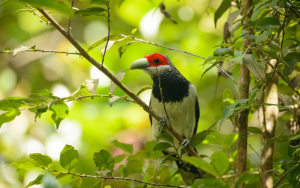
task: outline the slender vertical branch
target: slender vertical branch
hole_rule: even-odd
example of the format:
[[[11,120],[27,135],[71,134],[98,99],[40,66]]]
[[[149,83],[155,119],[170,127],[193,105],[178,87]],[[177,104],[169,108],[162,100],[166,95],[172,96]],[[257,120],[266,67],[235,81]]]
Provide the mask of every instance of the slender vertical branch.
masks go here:
[[[275,106],[264,106],[264,116],[263,129],[262,146],[261,159],[260,170],[261,172],[260,177],[262,180],[262,185],[260,185],[264,188],[272,188],[273,186],[273,180],[272,173],[270,172],[264,173],[267,171],[273,169],[273,162],[274,144],[267,144],[268,140],[274,137],[275,135],[275,129],[279,111],[278,106],[273,105]],[[278,74],[275,74],[266,87],[264,92],[264,103],[278,104],[278,82],[279,78]],[[269,73],[276,70],[272,70],[275,65],[277,64],[277,60],[276,59],[272,59],[269,63],[273,66],[268,65],[267,71],[265,72]]]
[[[110,39],[109,36],[110,38],[110,3],[109,5],[110,1],[110,0],[105,1],[107,2],[107,15],[108,13],[107,17],[108,27],[108,32],[107,39],[103,54],[102,61],[102,67],[104,62],[106,51],[107,51],[107,47]]]
[[[70,33],[71,27],[71,18],[69,18],[68,25],[68,35]],[[75,2],[75,0],[72,0],[71,9],[72,10],[73,10],[73,6]]]
[[[247,140],[248,118],[249,110],[247,109],[243,109],[238,115],[238,151],[237,155],[236,172],[236,181],[237,181],[241,174],[246,170],[247,152]],[[239,95],[239,99],[248,99],[250,80],[250,72],[246,65],[245,66],[244,59],[240,69]],[[245,0],[243,3],[242,10],[242,14],[246,14],[246,12],[252,5],[252,0]],[[248,52],[246,53],[251,53],[251,50],[246,50],[251,43],[251,40],[248,39],[243,41],[243,49]],[[249,31],[250,35],[252,32],[252,28],[248,28],[243,30],[244,31]],[[251,18],[252,13],[252,9],[247,15],[248,18]],[[245,21],[246,25],[250,23],[250,21]],[[244,188],[244,184],[238,187],[243,188]]]

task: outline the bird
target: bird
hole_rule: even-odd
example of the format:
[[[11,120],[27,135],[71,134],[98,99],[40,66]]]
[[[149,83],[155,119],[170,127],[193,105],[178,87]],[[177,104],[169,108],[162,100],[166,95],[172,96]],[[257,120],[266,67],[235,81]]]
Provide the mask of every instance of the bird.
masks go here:
[[[176,147],[183,146],[181,147],[186,147],[190,142],[191,137],[196,134],[200,115],[200,108],[198,102],[196,87],[183,76],[174,65],[167,56],[159,53],[153,53],[135,61],[131,64],[130,69],[140,69],[149,74],[153,81],[152,90],[149,106],[153,111],[162,117],[162,121],[158,121],[149,114],[152,130],[152,137],[158,142],[164,142],[161,140],[157,139],[157,136],[165,131],[162,127],[164,123],[168,123],[177,133],[185,139],[181,144],[175,139],[174,143]],[[183,170],[186,173],[181,173],[183,180],[186,182],[190,180],[201,179],[205,172],[200,169],[198,169],[194,166],[189,164],[188,165],[184,164],[180,161],[175,160],[178,168]],[[163,155],[171,155],[178,158],[178,152],[173,147],[163,151]]]

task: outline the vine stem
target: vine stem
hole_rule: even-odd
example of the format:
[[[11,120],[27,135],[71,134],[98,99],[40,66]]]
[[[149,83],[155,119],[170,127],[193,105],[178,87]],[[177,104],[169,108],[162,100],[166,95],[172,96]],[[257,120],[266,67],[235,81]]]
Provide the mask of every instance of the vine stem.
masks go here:
[[[145,40],[136,38],[132,36],[128,36],[123,34],[119,34],[119,36],[126,37],[136,41],[138,41],[142,43],[145,43],[153,45],[164,48],[174,51],[176,51],[190,55],[200,58],[204,60],[205,60],[207,59],[203,57],[189,52],[177,49],[172,48],[158,44],[152,42],[146,41]],[[218,65],[215,66],[220,70],[227,76],[232,80],[234,81],[234,83],[238,85],[238,82],[234,80],[234,78],[229,75],[223,68]]]
[[[48,13],[48,12],[41,8],[38,9],[51,23],[65,38],[69,40],[70,43],[78,50],[81,55],[85,58],[93,65],[107,76],[113,82],[121,89],[127,94],[148,113],[158,121],[160,121],[161,117],[155,113],[151,108],[138,97],[129,89],[124,85],[109,71],[103,65],[99,63],[86,52],[75,40],[75,39],[68,34],[63,27],[60,26]],[[167,130],[180,142],[178,143],[182,143],[184,140],[172,127],[168,126],[166,126]],[[201,159],[201,157],[195,152],[191,146],[187,146],[186,149],[188,153]]]
[[[111,179],[121,181],[131,181],[140,183],[153,186],[164,187],[171,187],[180,188],[184,188],[187,186],[177,186],[165,184],[152,183],[134,179],[121,177],[107,176],[97,176],[81,174],[68,172],[64,172],[55,170],[48,169],[44,167],[40,167],[51,172],[58,172],[58,173],[71,175],[79,177],[100,179],[106,179],[104,180]]]

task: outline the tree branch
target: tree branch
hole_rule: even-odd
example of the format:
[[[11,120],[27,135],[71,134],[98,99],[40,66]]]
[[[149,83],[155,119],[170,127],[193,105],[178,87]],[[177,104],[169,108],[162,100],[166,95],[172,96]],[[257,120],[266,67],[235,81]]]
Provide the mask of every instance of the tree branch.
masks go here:
[[[73,55],[81,55],[81,54],[77,52],[57,51],[59,50],[50,50],[34,49],[27,49],[19,52],[39,52],[46,53],[44,52],[49,53],[49,52],[52,53],[61,53]],[[14,50],[10,51],[12,50],[0,50],[0,54],[5,53],[9,54],[13,53]]]
[[[111,179],[121,181],[131,181],[140,183],[153,186],[164,187],[172,187],[179,188],[183,188],[186,186],[177,186],[165,184],[152,183],[134,179],[121,177],[107,176],[97,176],[81,174],[68,172],[65,172],[54,170],[49,169],[45,167],[40,167],[48,171],[54,172],[58,172],[62,174],[66,174],[74,176],[88,178],[103,179],[108,180],[106,179]]]
[[[280,177],[278,181],[274,184],[273,188],[275,188],[283,179],[286,175],[299,166],[299,163],[295,165],[284,174],[282,174],[284,175]]]
[[[79,51],[81,55],[87,59],[88,61],[102,72],[109,78],[121,89],[131,97],[138,104],[148,113],[158,121],[160,121],[161,117],[155,113],[152,109],[139,98],[129,89],[124,85],[110,72],[101,64],[100,64],[87,53],[63,28],[48,14],[48,12],[41,8],[37,10],[39,10],[51,23],[62,35],[72,43],[75,48]],[[181,143],[185,140],[171,127],[167,126],[166,126],[168,131]],[[187,152],[191,154],[193,156],[200,158],[200,157],[193,149],[190,145],[186,147]]]

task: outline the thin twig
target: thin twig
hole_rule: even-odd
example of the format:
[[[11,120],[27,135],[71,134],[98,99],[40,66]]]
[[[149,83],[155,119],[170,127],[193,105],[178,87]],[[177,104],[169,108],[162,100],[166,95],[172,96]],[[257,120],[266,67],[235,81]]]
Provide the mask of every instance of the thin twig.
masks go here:
[[[294,92],[299,96],[300,96],[300,94],[296,88],[294,88],[294,86],[282,75],[279,71],[275,70],[275,68],[273,65],[268,62],[268,66],[269,64],[274,70],[275,71],[276,71],[277,74],[289,85],[291,89],[293,89]]]
[[[286,175],[299,166],[299,163],[295,165],[284,174],[282,174],[284,175],[280,177],[278,181],[274,184],[273,188],[275,188],[282,180]]]
[[[110,7],[109,2],[110,4],[110,0],[107,0],[107,11],[108,15],[107,16],[108,28],[108,32],[106,44],[105,46],[103,55],[102,60],[102,67],[104,62],[106,52],[110,37],[110,10],[109,12]]]
[[[138,104],[148,113],[158,121],[160,121],[161,117],[155,113],[151,108],[138,97],[129,89],[123,84],[109,71],[101,64],[99,63],[93,58],[75,41],[73,37],[72,37],[66,32],[64,28],[59,25],[48,13],[48,12],[43,9],[38,9],[51,23],[65,38],[69,40],[69,41],[80,53],[87,60],[98,69],[102,72],[109,78],[121,89],[126,93]],[[168,131],[181,143],[185,140],[171,127],[166,126]],[[201,159],[201,158],[194,150],[191,146],[187,146],[186,149],[188,153]]]
[[[105,98],[111,98],[117,96],[115,95],[105,95],[97,94],[93,94],[91,95],[86,95],[72,98],[64,99],[57,99],[56,102],[62,101],[65,102],[69,102],[74,101],[85,98],[92,98],[96,97]],[[38,108],[42,108],[50,105],[52,103],[50,102],[48,103],[46,103],[40,106],[33,105],[33,106],[19,108],[19,110],[25,110],[40,107]],[[124,97],[121,97],[120,99],[130,102],[137,104],[135,101]]]
[[[68,29],[68,35],[70,33],[71,27],[71,19],[69,16]],[[73,9],[73,7],[75,0],[72,0],[71,7],[71,12]]]
[[[80,53],[76,52],[61,51],[55,50],[50,50],[34,49],[26,49],[28,50],[21,51],[18,53],[23,52],[39,52],[46,53],[44,52],[50,53],[48,52],[53,53],[61,53],[73,55],[80,55]],[[0,54],[5,53],[9,54],[13,53],[13,50],[0,50]]]
[[[189,52],[177,49],[172,48],[158,44],[152,42],[146,41],[145,40],[136,38],[132,36],[128,36],[123,34],[119,34],[119,36],[128,37],[126,38],[131,38],[133,40],[138,41],[142,43],[145,43],[153,45],[164,48],[174,51],[176,51],[190,55],[200,58],[204,60],[205,60],[207,59],[203,57]],[[215,66],[220,70],[232,80],[238,85],[238,82],[235,81],[234,78],[233,78],[222,68],[218,65]]]
[[[61,174],[65,174],[79,177],[100,179],[106,179],[104,180],[111,179],[112,179],[120,181],[131,181],[140,183],[153,186],[164,187],[171,187],[180,188],[184,188],[187,186],[177,186],[165,184],[152,183],[134,179],[121,177],[107,176],[97,176],[81,174],[68,172],[64,172],[55,170],[49,169],[45,167],[40,167],[51,172],[57,172]]]
[[[252,146],[253,145],[251,145],[248,143],[247,142],[248,145],[254,152],[259,158],[260,160],[260,156],[255,150]]]
[[[48,24],[49,26],[50,22],[43,19],[42,20],[42,16],[41,15],[37,13],[37,11],[28,4],[26,4],[26,8],[27,6],[33,13],[35,15],[41,19],[42,21],[46,22],[47,26]]]
[[[292,5],[292,7],[296,9],[296,10],[300,15],[300,11],[296,8],[298,7],[296,7],[292,4],[290,0],[287,1]],[[296,13],[297,17],[299,17],[298,13],[297,15]]]

